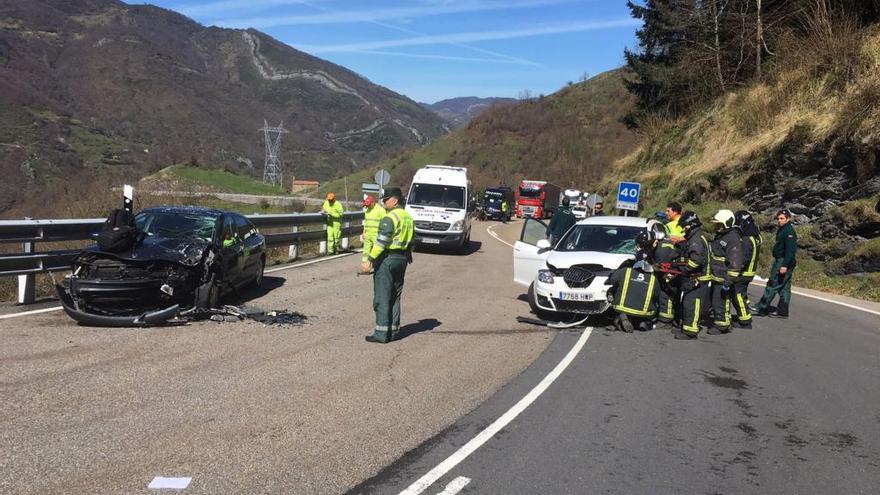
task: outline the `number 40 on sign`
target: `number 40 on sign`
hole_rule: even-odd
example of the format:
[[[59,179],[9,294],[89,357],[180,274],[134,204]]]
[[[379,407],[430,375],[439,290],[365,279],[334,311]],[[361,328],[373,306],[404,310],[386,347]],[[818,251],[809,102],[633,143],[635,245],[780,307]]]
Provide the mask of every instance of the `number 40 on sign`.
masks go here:
[[[638,207],[641,184],[633,182],[620,182],[619,185],[617,201],[617,209],[637,211]]]

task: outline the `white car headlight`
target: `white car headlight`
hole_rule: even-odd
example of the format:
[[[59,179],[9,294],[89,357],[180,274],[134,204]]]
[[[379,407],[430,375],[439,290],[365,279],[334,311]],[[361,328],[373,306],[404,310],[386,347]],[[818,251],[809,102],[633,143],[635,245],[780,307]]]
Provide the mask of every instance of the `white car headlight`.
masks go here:
[[[554,283],[554,276],[552,271],[543,269],[538,271],[538,279],[540,282],[550,284]]]
[[[463,220],[459,220],[452,224],[452,225],[449,230],[449,231],[454,232],[461,232],[463,229],[464,222]]]

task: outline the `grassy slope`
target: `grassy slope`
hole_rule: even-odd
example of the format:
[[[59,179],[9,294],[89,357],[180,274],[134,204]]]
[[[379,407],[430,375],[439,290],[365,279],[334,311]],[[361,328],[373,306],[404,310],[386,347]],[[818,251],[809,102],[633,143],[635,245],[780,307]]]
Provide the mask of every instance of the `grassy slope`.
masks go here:
[[[391,172],[393,184],[407,186],[415,170],[427,164],[448,164],[468,167],[471,180],[477,188],[501,184],[514,184],[523,178],[546,179],[565,187],[574,186],[584,189],[595,187],[607,166],[637,146],[640,137],[623,127],[619,120],[628,109],[632,100],[620,83],[622,72],[618,70],[601,74],[587,81],[569,86],[551,95],[512,104],[497,105],[473,120],[468,126],[419,149],[408,151],[361,172],[348,176],[349,191],[359,190],[360,182],[373,182],[372,176],[377,169],[384,168]],[[338,193],[344,190],[344,181],[340,179],[325,184],[315,194],[323,194],[330,190]]]
[[[261,195],[277,195],[282,196],[288,194],[284,189],[278,186],[263,183],[252,178],[229,172],[224,170],[210,169],[180,165],[175,165],[161,170],[157,173],[145,178],[141,182],[142,187],[153,190],[158,189],[168,190],[210,192],[218,192]]]
[[[748,169],[748,164],[758,162],[793,136],[807,143],[825,143],[836,137],[848,136],[857,141],[874,139],[880,119],[880,32],[866,36],[862,52],[862,65],[852,79],[843,83],[830,76],[817,77],[809,65],[782,71],[776,81],[750,86],[728,93],[709,106],[685,118],[672,122],[661,122],[645,129],[646,140],[638,150],[616,163],[614,169],[606,176],[603,189],[611,191],[618,180],[636,179],[646,185],[646,211],[661,210],[667,200],[675,198],[693,198],[696,204],[688,205],[705,218],[721,207],[736,209],[745,205],[738,199],[745,190],[748,177],[760,171]],[[872,300],[880,302],[880,273],[855,276],[829,276],[824,273],[825,264],[800,255],[796,283],[803,286]],[[844,219],[876,220],[873,206],[880,198],[874,197],[846,203],[826,213]],[[880,238],[859,244],[857,249],[832,263],[842,263],[855,256],[880,255]],[[814,244],[824,242],[813,237],[814,226],[798,227],[801,244]],[[772,232],[765,235],[766,246],[772,245]],[[765,251],[764,270],[769,263],[769,247]],[[759,217],[759,222],[768,223],[772,219]]]

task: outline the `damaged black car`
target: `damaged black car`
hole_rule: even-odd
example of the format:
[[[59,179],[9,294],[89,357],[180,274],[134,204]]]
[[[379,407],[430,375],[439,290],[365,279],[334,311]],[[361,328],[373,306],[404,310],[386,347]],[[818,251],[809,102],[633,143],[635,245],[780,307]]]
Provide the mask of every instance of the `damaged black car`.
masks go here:
[[[128,225],[106,225],[97,245],[86,247],[74,260],[71,274],[63,279],[57,290],[65,311],[76,321],[90,326],[146,326],[174,322],[200,308],[216,308],[224,295],[237,288],[261,284],[266,260],[266,240],[248,219],[240,214],[209,208],[177,206],[147,208],[134,216]]]

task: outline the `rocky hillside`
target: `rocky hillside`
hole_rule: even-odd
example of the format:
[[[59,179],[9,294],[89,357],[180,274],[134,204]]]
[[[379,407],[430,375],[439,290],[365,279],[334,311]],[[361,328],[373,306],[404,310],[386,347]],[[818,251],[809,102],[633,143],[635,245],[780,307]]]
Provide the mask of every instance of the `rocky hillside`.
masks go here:
[[[282,120],[290,133],[285,136],[283,152],[289,175],[323,180],[356,169],[408,147],[425,144],[446,132],[446,123],[411,100],[368,81],[346,69],[298,51],[258,31],[207,28],[173,12],[148,5],[128,5],[115,0],[32,0],[0,2],[0,171],[5,179],[0,185],[0,213],[28,195],[87,177],[138,177],[173,163],[185,162],[255,174],[261,173],[264,147],[259,129],[266,118],[273,126]]]
[[[789,208],[795,215],[802,251],[800,284],[880,300],[880,116],[880,29],[866,28],[861,32],[851,69],[842,75],[824,71],[818,59],[791,52],[788,58],[778,57],[780,72],[770,79],[731,91],[686,116],[674,120],[657,121],[645,129],[646,141],[636,152],[618,162],[606,179],[606,189],[613,189],[616,180],[634,178],[646,184],[648,212],[659,208],[669,199],[676,198],[707,215],[717,206],[746,207],[756,212],[769,230],[773,214],[781,207]]]
[[[499,104],[509,104],[518,101],[512,98],[504,98],[494,97],[490,98],[468,97],[456,97],[458,98],[445,99],[432,104],[424,103],[420,103],[421,106],[435,113],[448,122],[454,128],[459,128],[464,126],[476,117],[487,110],[494,105]]]
[[[376,168],[386,168],[392,173],[393,181],[402,185],[408,184],[415,170],[426,164],[447,164],[469,167],[469,176],[477,188],[503,184],[515,184],[524,178],[545,179],[565,187],[594,188],[615,161],[633,151],[639,143],[641,137],[621,123],[622,118],[631,108],[633,99],[622,85],[623,71],[615,70],[598,75],[586,81],[568,86],[554,94],[510,104],[496,105],[470,122],[467,126],[420,149],[410,150],[367,170],[349,177],[349,183],[371,182]],[[318,191],[341,190],[342,181],[335,181]]]

